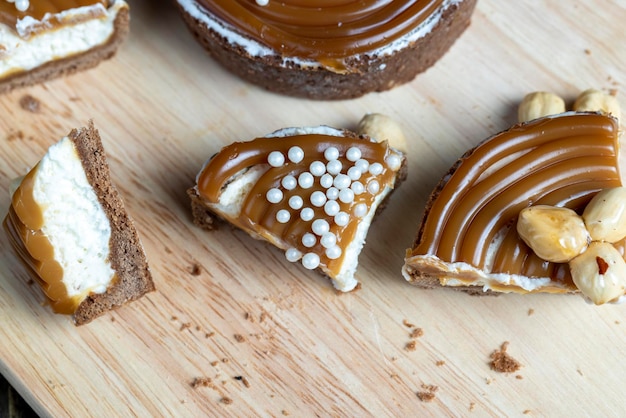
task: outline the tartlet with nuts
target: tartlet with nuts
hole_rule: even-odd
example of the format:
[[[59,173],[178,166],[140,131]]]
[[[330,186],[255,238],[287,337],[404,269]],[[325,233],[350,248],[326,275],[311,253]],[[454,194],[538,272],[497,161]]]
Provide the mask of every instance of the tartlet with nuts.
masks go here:
[[[225,147],[207,161],[197,176],[195,186],[187,191],[191,199],[194,223],[209,230],[216,226],[215,219],[221,219],[259,239],[264,240],[283,250],[288,261],[300,263],[305,269],[319,270],[329,277],[337,290],[344,292],[353,290],[358,284],[355,274],[360,254],[371,222],[385,200],[406,176],[406,159],[403,153],[389,144],[404,142],[403,133],[392,120],[378,113],[363,117],[357,132],[325,126],[288,128],[245,142],[236,142]]]
[[[484,141],[461,157],[443,178],[431,195],[413,246],[406,253],[403,275],[411,284],[427,288],[444,286],[476,294],[493,293],[580,293],[595,304],[620,301],[626,290],[626,264],[623,257],[626,233],[626,191],[621,182],[618,153],[619,108],[614,97],[595,90],[587,90],[580,95],[572,111],[566,111],[564,101],[556,95],[543,92],[529,94],[519,106],[519,124]]]

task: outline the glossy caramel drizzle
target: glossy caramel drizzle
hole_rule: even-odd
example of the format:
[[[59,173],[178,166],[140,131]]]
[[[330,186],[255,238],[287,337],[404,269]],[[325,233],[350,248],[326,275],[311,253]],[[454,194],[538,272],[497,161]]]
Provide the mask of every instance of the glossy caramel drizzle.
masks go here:
[[[346,151],[352,147],[358,147],[362,154],[361,158],[367,160],[371,163],[380,162],[384,168],[381,174],[363,173],[359,181],[366,184],[375,178],[380,184],[380,192],[386,187],[393,187],[395,180],[395,172],[387,167],[384,162],[386,157],[392,153],[385,142],[380,143],[372,142],[354,137],[341,137],[317,134],[306,134],[285,137],[259,138],[243,143],[234,143],[224,148],[208,162],[198,176],[197,183],[199,195],[209,203],[218,204],[222,190],[235,175],[253,166],[262,165],[269,168],[252,187],[245,197],[240,215],[236,218],[226,218],[230,222],[248,232],[263,237],[283,249],[295,248],[304,253],[313,251],[320,254],[322,264],[331,275],[339,272],[347,246],[354,238],[360,218],[352,216],[352,211],[357,204],[365,203],[369,212],[378,193],[374,194],[367,192],[357,195],[351,203],[339,202],[340,210],[350,214],[348,225],[340,226],[333,222],[333,217],[326,214],[323,209],[309,204],[311,196],[315,191],[325,192],[317,177],[312,187],[304,189],[299,186],[292,190],[288,190],[281,186],[281,179],[289,174],[296,177],[308,170],[312,161],[324,161],[324,151],[330,147],[337,147],[343,167],[342,174],[354,163],[345,159]],[[329,223],[331,232],[337,236],[337,244],[342,250],[342,256],[333,260],[323,257],[324,251],[319,241],[311,248],[304,247],[301,240],[304,233],[311,232],[312,222],[317,219],[324,219]],[[282,166],[272,167],[267,164],[269,152],[279,151],[286,156],[290,148],[295,146],[301,147],[304,151],[304,158],[301,162],[295,163],[288,161]],[[297,211],[290,208],[288,204],[289,198],[296,195],[304,200],[304,207],[310,207],[316,212],[313,220],[303,221]],[[285,195],[279,204],[271,204],[266,197],[266,192],[272,188],[280,188]],[[277,221],[276,214],[281,209],[292,211],[290,222],[282,223]]]
[[[38,20],[42,20],[46,14],[56,14],[68,10],[100,3],[107,7],[108,0],[30,0],[29,8],[24,13],[17,10],[14,3],[10,3],[5,0],[0,0],[0,23],[7,25],[14,28],[18,20],[28,16]]]
[[[600,189],[621,186],[618,160],[617,121],[607,116],[591,113],[571,113],[560,116],[546,118],[517,126],[484,142],[462,160],[434,201],[422,226],[420,242],[412,249],[412,255],[432,254],[448,262],[464,262],[481,269],[485,269],[488,249],[498,235],[505,235],[496,251],[492,273],[520,274],[529,277],[548,277],[557,281],[570,281],[569,270],[566,265],[545,262],[537,257],[521,240],[516,233],[515,224],[519,211],[525,207],[538,204],[569,207],[579,212]],[[485,174],[490,169],[495,171]]]
[[[239,32],[276,51],[284,56],[297,57],[335,64],[339,67],[344,58],[372,51],[402,37],[426,21],[443,4],[442,0],[309,0],[270,0],[266,6],[259,6],[254,0],[199,0],[198,2],[207,10],[232,26]]]

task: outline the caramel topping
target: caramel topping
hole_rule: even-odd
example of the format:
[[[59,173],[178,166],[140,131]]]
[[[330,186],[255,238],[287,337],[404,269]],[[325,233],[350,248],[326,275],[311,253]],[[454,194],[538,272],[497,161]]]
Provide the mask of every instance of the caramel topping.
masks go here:
[[[602,189],[621,185],[617,155],[618,149],[618,123],[614,118],[594,113],[567,113],[559,116],[545,118],[519,125],[484,142],[463,158],[432,203],[427,218],[423,221],[420,240],[408,255],[432,254],[448,262],[464,262],[480,269],[490,269],[492,273],[518,274],[530,277],[546,277],[574,288],[567,264],[550,263],[540,259],[522,241],[516,232],[515,223],[519,212],[526,207],[539,204],[568,207],[580,213],[595,194]],[[617,244],[623,254],[624,242]]]
[[[235,30],[276,51],[283,56],[315,60],[329,67],[341,70],[345,65],[344,59],[351,56],[370,52],[400,38],[427,21],[443,4],[443,0],[368,0],[364,1],[346,0],[329,0],[319,1],[303,0],[271,1],[262,7],[252,0],[197,0],[203,7],[224,21],[233,26]]]
[[[378,143],[350,136],[343,137],[318,134],[302,134],[285,137],[258,138],[246,143],[234,143],[224,148],[207,163],[197,178],[198,194],[210,205],[220,205],[220,197],[229,184],[254,167],[263,170],[243,199],[240,213],[234,216],[220,212],[220,216],[253,235],[262,237],[287,251],[287,258],[293,261],[301,257],[306,268],[322,266],[331,277],[339,273],[348,245],[353,241],[360,221],[370,210],[376,200],[386,188],[393,188],[396,174],[402,162],[402,156],[388,147],[386,142]]]
[[[107,7],[108,0],[30,0],[29,8],[23,12],[18,11],[14,3],[10,3],[5,0],[0,0],[0,23],[14,28],[18,20],[28,16],[38,20],[42,20],[46,14],[56,14],[68,10],[100,3]]]

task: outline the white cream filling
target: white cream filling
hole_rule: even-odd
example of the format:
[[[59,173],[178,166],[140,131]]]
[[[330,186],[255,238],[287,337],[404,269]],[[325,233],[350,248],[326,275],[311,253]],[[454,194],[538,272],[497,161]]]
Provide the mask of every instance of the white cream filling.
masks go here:
[[[117,0],[108,10],[100,3],[94,5],[77,8],[62,12],[54,16],[46,15],[40,22],[30,17],[26,17],[18,21],[15,29],[0,24],[0,78],[15,73],[31,70],[47,63],[82,53],[107,42],[114,33],[114,21],[119,11],[129,6],[122,0]],[[31,34],[32,28],[36,25],[44,24],[53,17],[58,17],[61,21],[69,19],[73,16],[93,13],[100,17],[78,23],[64,25],[60,27]]]
[[[67,137],[51,147],[39,164],[33,186],[33,197],[42,210],[44,226],[42,230],[54,248],[54,258],[63,268],[63,280],[69,296],[86,295],[90,292],[104,293],[115,273],[109,262],[109,244],[111,233],[109,222],[97,197],[87,178],[76,150],[71,140]]]
[[[240,35],[231,25],[217,20],[211,15],[194,0],[177,0],[186,12],[226,39],[229,43],[243,48],[250,55],[254,57],[261,57],[269,55],[280,55],[280,53],[248,37]],[[445,11],[450,7],[460,3],[464,0],[445,0],[440,7],[420,25],[404,36],[382,47],[367,52],[367,55],[374,55],[383,56],[390,55],[410,45],[431,32],[441,19]],[[302,59],[295,57],[283,57],[283,65],[293,63],[305,67],[317,67],[321,65],[319,61]]]

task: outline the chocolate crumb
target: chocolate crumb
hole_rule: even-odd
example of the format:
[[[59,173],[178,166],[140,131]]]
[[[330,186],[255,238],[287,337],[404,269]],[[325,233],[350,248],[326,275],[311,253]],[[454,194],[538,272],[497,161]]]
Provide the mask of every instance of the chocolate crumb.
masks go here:
[[[179,330],[182,331],[191,327],[191,323],[187,322],[182,324],[181,325]]]
[[[405,350],[410,351],[415,351],[416,349],[416,341],[409,341],[405,346]]]
[[[422,336],[423,336],[424,333],[422,328],[415,328],[410,334],[410,338],[418,338]]]
[[[437,367],[438,366],[440,367],[444,365],[445,365],[446,362],[444,360],[440,360],[435,363]]]
[[[229,363],[229,359],[228,358],[224,358],[220,361],[222,361],[222,363]]]
[[[171,319],[173,321],[179,320],[178,319],[178,317],[176,316],[171,316],[170,320]]]
[[[246,341],[246,339],[243,335],[239,334],[235,334],[234,337],[237,342],[241,343]]]
[[[241,381],[244,385],[245,387],[249,388],[250,386],[250,384],[246,377],[242,376],[235,376],[234,378],[239,381]]]
[[[436,397],[435,392],[437,392],[438,388],[438,386],[434,385],[430,385],[422,384],[422,389],[425,389],[422,391],[418,391],[417,393],[417,397],[423,402],[432,402]]]
[[[591,50],[589,49],[584,49],[584,53],[587,55],[591,55]]]
[[[228,397],[222,397],[220,400],[221,403],[228,405],[232,404],[233,402],[232,398]]]
[[[21,108],[26,111],[33,113],[38,113],[41,108],[41,104],[39,100],[33,96],[29,94],[25,94],[20,98],[19,103]]]
[[[284,410],[281,411],[281,412],[283,416],[289,416],[290,414],[288,411]]]
[[[215,332],[211,331],[212,332],[205,333],[205,338],[209,338],[214,336],[215,334]]]
[[[33,279],[29,279],[27,282],[27,285],[31,286],[36,283],[35,282]]]
[[[516,371],[520,369],[522,365],[516,360],[507,353],[508,344],[510,342],[506,341],[501,345],[500,350],[495,350],[491,355],[492,360],[490,364],[491,369],[501,373],[511,373]]]
[[[201,267],[199,264],[195,263],[191,266],[190,270],[190,274],[194,276],[198,276],[201,275]]]
[[[195,389],[199,387],[207,387],[211,385],[212,379],[207,377],[195,377],[191,383],[191,387]]]

